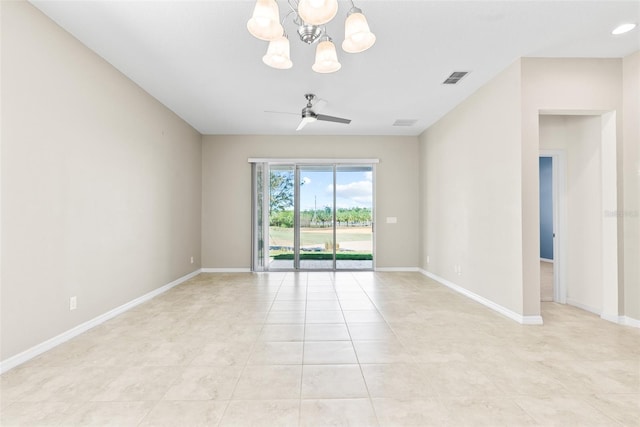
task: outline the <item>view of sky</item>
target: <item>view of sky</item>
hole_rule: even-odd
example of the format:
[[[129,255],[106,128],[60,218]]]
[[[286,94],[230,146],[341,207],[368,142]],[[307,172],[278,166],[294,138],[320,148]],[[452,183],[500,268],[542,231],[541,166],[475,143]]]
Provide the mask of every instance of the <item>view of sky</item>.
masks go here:
[[[372,208],[372,171],[339,171],[336,178],[336,203],[338,208],[365,207]],[[301,169],[301,175],[300,206],[302,210],[322,209],[326,206],[332,206],[332,185],[333,175],[332,171],[319,171],[307,170]]]

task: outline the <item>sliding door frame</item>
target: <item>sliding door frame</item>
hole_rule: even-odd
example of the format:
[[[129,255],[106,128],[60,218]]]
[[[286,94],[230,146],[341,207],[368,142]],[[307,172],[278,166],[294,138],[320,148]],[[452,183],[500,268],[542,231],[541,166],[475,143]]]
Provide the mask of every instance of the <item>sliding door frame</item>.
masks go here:
[[[375,248],[376,244],[375,227],[375,183],[377,159],[282,159],[272,158],[249,158],[248,162],[252,164],[252,224],[251,228],[252,242],[252,252],[251,267],[252,271],[271,271],[269,267],[269,233],[264,230],[265,224],[269,224],[269,209],[264,207],[264,203],[269,203],[270,197],[269,190],[270,168],[277,165],[294,167],[294,257],[292,269],[278,269],[272,271],[301,271],[300,264],[300,179],[300,169],[306,166],[320,166],[324,165],[332,167],[333,183],[332,206],[332,269],[318,269],[318,271],[338,271],[336,257],[337,243],[337,210],[336,206],[337,200],[337,171],[340,166],[346,166],[367,165],[371,166],[372,178],[372,216],[371,231],[372,255],[373,259],[371,269],[362,269],[362,271],[375,270]],[[262,214],[260,220],[262,224],[262,236],[258,235],[257,225],[259,208],[257,181],[257,174],[262,172]],[[262,252],[259,246],[262,238]],[[307,271],[314,271],[314,269],[303,269]],[[263,259],[259,260],[261,254]],[[263,167],[258,167],[261,163]]]

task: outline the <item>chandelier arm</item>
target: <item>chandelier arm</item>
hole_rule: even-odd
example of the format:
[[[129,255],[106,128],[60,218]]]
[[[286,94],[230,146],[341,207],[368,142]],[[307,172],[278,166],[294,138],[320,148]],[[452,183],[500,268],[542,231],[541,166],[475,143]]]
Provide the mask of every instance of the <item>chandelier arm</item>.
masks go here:
[[[287,0],[287,2],[292,11],[296,13],[297,14],[298,3],[297,0]]]
[[[286,20],[290,15],[295,14],[296,14],[297,17],[297,13],[295,10],[291,10],[285,15],[281,21],[281,24],[283,28],[285,36],[286,34],[286,30],[284,26],[284,24]],[[295,24],[295,17],[293,21]]]
[[[362,9],[356,7],[353,0],[350,1],[352,6],[348,12],[347,11],[347,16],[349,16],[354,13],[362,13]]]
[[[299,26],[303,24],[303,22],[298,13],[298,4],[299,6],[298,0],[287,0],[287,3],[291,10],[289,14],[287,16],[292,13],[296,14],[295,15],[295,16],[292,20],[295,25]]]

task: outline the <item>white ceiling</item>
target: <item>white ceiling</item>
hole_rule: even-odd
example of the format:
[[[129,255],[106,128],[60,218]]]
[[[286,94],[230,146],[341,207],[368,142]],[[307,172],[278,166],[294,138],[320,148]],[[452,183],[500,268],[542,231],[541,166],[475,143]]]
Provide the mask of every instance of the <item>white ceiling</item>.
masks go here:
[[[611,30],[621,22],[640,22],[640,1],[613,1],[492,1],[356,0],[355,4],[363,10],[377,39],[376,45],[362,54],[346,54],[341,49],[344,20],[351,3],[340,0],[338,16],[326,26],[337,45],[342,69],[334,74],[322,75],[311,71],[315,48],[299,41],[290,20],[284,25],[290,36],[293,69],[275,70],[261,63],[268,44],[252,37],[245,28],[254,6],[254,0],[212,1],[67,1],[31,0],[34,5],[203,134],[294,134],[300,118],[294,114],[272,114],[264,110],[299,113],[305,104],[304,93],[312,92],[329,102],[321,113],[353,119],[350,125],[325,122],[312,123],[298,133],[321,135],[417,135],[441,117],[519,57],[589,57],[620,58],[640,49],[640,32],[638,28],[624,35],[612,37]],[[471,71],[457,86],[445,86],[440,83],[453,71]],[[392,127],[395,119],[418,119],[413,127]],[[286,0],[278,0],[281,16],[287,8]]]

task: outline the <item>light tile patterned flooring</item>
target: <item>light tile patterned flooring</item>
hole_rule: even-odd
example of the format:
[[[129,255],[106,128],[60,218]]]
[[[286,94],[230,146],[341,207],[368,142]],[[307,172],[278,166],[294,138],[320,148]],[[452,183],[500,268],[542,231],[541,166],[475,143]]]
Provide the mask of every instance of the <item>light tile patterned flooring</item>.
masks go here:
[[[544,326],[522,326],[416,273],[379,273],[369,272],[311,273],[203,274],[1,376],[1,425],[232,426],[445,426],[525,426],[529,425],[588,426],[640,426],[640,331],[612,324],[579,309],[543,302]]]
[[[545,302],[549,302],[553,301],[554,295],[554,265],[552,262],[540,261],[540,281],[541,301]]]

